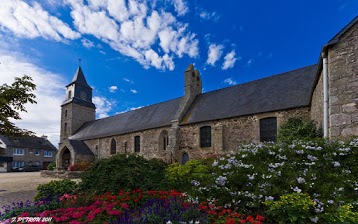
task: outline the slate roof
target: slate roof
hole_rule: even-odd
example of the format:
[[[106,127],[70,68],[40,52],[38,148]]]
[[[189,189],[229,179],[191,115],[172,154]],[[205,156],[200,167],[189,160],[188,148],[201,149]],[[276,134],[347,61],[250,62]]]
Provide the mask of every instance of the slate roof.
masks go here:
[[[314,86],[315,77],[317,65],[310,66],[273,76],[250,82],[219,90],[199,95],[195,100],[189,109],[181,124],[187,124],[233,117],[256,114],[267,112],[283,110],[300,107],[309,106],[311,97],[312,90]]]
[[[93,155],[93,153],[83,141],[69,140],[70,145],[72,146],[74,150],[77,154],[86,155]]]
[[[254,81],[219,90],[198,95],[189,109],[181,123],[181,125],[199,122],[268,112],[308,106],[310,105],[311,94],[313,90],[317,66],[314,65]],[[83,140],[116,135],[171,125],[171,121],[174,120],[182,98],[178,98],[172,100],[156,104],[113,116],[86,123],[73,135],[68,139],[73,140]]]
[[[71,83],[66,86],[67,87],[75,83],[76,84],[92,89],[88,84],[86,80],[82,70],[80,66],[79,66],[71,82]]]
[[[22,148],[41,149],[55,151],[57,151],[56,147],[49,141],[43,138],[34,136],[35,137],[9,137],[2,135],[0,135],[0,139],[8,146]]]
[[[68,139],[75,140],[82,140],[127,133],[159,127],[170,126],[173,119],[175,119],[176,112],[178,111],[181,98],[177,98],[172,100],[148,106],[135,110],[109,117],[86,123],[73,135]]]
[[[326,47],[332,45],[338,42],[342,35],[348,30],[357,22],[358,22],[358,16],[357,16],[348,24],[339,32],[323,47]]]

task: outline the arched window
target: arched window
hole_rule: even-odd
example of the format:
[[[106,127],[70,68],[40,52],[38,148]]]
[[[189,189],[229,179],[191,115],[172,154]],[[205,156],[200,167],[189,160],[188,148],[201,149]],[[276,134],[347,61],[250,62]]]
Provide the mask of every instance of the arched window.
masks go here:
[[[200,147],[211,147],[211,126],[204,126],[200,128]]]
[[[266,118],[260,119],[260,141],[263,142],[267,142],[271,141],[275,142],[276,141],[277,131],[277,118],[275,117],[270,117]]]
[[[164,130],[160,133],[158,141],[159,145],[159,149],[162,150],[166,150],[169,144],[169,139],[168,132],[165,130]]]
[[[189,155],[187,153],[183,153],[182,156],[182,165],[185,165],[189,160]]]
[[[66,99],[70,99],[72,95],[72,92],[70,90],[68,93],[68,98]]]
[[[116,143],[115,139],[112,138],[111,142],[110,153],[111,155],[116,154]]]
[[[127,141],[124,141],[123,144],[123,149],[124,153],[127,153],[128,147]]]
[[[65,111],[65,118],[67,118],[68,114],[67,108]]]
[[[140,136],[135,136],[134,139],[134,151],[136,152],[140,152]]]

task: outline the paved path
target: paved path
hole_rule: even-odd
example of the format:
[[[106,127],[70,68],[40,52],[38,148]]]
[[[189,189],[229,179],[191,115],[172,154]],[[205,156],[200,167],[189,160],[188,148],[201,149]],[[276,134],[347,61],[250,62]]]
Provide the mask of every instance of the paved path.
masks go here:
[[[3,206],[10,205],[14,202],[25,202],[29,200],[33,201],[33,199],[36,194],[36,189],[38,185],[50,182],[52,180],[60,180],[53,178],[44,178],[40,176],[40,172],[16,172],[12,173],[0,173],[0,212],[3,212],[4,210]]]

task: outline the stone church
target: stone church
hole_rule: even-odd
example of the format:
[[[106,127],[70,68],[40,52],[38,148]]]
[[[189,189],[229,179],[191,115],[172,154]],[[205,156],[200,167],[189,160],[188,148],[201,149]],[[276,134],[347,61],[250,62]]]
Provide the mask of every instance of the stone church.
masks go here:
[[[358,136],[358,16],[346,26],[327,43],[323,47],[317,64],[254,81],[202,94],[202,80],[199,72],[191,65],[184,71],[184,96],[174,99],[113,116],[95,120],[95,106],[92,102],[92,90],[86,80],[81,67],[77,70],[71,83],[66,86],[66,98],[61,107],[61,136],[56,160],[58,169],[65,168],[80,161],[93,161],[119,153],[137,153],[147,158],[159,158],[168,163],[176,162],[184,163],[188,160],[227,152],[236,149],[240,144],[252,142],[269,141],[275,141],[278,127],[290,117],[305,117],[315,120],[324,133],[325,137],[336,139],[346,139]]]

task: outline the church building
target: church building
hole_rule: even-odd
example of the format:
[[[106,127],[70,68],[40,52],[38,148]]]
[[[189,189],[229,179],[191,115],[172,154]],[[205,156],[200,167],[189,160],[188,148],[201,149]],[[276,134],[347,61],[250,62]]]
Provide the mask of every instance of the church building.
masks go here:
[[[64,169],[75,163],[82,161],[93,161],[120,153],[137,153],[147,158],[158,158],[168,163],[178,162],[184,163],[191,159],[200,158],[215,154],[222,154],[236,149],[239,145],[252,142],[275,141],[278,128],[291,117],[304,117],[314,120],[323,131],[325,137],[335,139],[346,139],[358,137],[358,16],[346,26],[323,47],[317,64],[250,82],[202,94],[202,80],[199,72],[192,64],[184,71],[184,96],[174,99],[113,116],[96,120],[95,115],[96,108],[92,101],[92,89],[88,84],[80,66],[71,83],[66,86],[66,98],[61,107],[61,133],[58,153],[56,159],[57,167]]]

